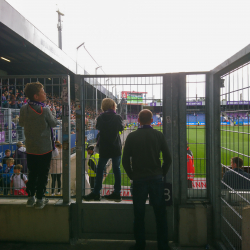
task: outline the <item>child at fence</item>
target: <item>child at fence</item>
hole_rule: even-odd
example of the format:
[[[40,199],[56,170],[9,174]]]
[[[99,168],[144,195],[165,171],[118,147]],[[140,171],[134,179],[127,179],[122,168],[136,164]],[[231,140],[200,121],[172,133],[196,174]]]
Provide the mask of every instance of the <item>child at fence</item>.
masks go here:
[[[13,185],[14,187],[14,195],[17,196],[17,195],[26,196],[28,195],[26,191],[26,184],[28,181],[27,176],[20,172],[23,168],[24,167],[20,164],[18,164],[14,166],[14,173],[10,178],[10,193],[13,194]]]
[[[54,191],[55,189],[56,181],[57,183],[58,192],[56,193],[57,195],[61,195],[61,184],[62,166],[62,145],[58,140],[57,142],[56,140],[55,145],[58,150],[59,154],[51,160],[50,172],[52,179],[52,184],[51,195],[53,196],[55,195]]]
[[[6,160],[6,164],[3,165],[2,184],[3,182],[4,195],[7,195],[10,188],[10,178],[14,172],[14,160],[13,158],[9,158]]]
[[[25,94],[29,99],[28,104],[21,106],[20,112],[19,125],[24,128],[26,150],[27,156],[27,165],[29,172],[27,186],[28,199],[26,207],[32,207],[35,205],[35,209],[41,209],[50,201],[44,197],[46,190],[46,186],[48,181],[48,177],[52,155],[52,150],[55,149],[54,142],[53,128],[60,124],[56,117],[55,110],[47,107],[44,102],[46,101],[46,95],[43,86],[39,81],[26,84],[25,89]],[[37,201],[36,202],[35,195],[36,194]]]
[[[6,149],[5,152],[5,157],[3,157],[2,162],[3,165],[6,164],[6,160],[10,158],[11,156],[11,150],[10,149]]]
[[[97,119],[96,129],[100,131],[99,148],[99,155],[100,155],[97,168],[94,190],[90,194],[82,197],[84,200],[89,201],[93,200],[100,201],[100,192],[102,188],[102,182],[103,178],[104,170],[109,159],[112,158],[112,167],[115,179],[114,190],[112,194],[104,196],[107,200],[117,201],[117,202],[121,201],[121,197],[120,193],[121,189],[121,175],[120,166],[122,146],[120,137],[119,135],[119,131],[123,131],[124,127],[123,126],[122,116],[116,114],[116,105],[115,101],[109,98],[103,98],[101,106],[103,112]]]

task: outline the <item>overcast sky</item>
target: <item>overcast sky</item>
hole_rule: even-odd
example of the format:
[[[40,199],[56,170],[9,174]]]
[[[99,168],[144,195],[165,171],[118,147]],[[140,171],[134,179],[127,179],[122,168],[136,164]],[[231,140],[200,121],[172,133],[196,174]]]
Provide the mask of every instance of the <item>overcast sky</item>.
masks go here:
[[[211,70],[250,43],[250,0],[144,0],[70,0],[7,0],[12,6],[56,44],[58,44],[57,21],[57,9],[64,13],[63,22],[62,42],[63,50],[75,60],[76,56],[76,47],[84,41],[87,49],[102,68],[106,74],[157,73]],[[88,55],[83,47],[78,51],[78,61],[89,73],[94,74],[97,65]],[[100,68],[97,73],[102,75]]]

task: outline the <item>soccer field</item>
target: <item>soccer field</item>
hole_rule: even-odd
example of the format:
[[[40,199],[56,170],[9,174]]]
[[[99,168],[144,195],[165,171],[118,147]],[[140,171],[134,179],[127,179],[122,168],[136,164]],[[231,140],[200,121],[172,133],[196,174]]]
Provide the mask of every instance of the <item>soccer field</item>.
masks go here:
[[[250,128],[247,126],[221,126],[221,160],[222,164],[229,166],[230,164],[230,159],[235,156],[238,156],[237,152],[250,156],[250,144],[249,139]],[[206,171],[206,144],[205,136],[206,126],[187,126],[187,141],[192,152],[194,157],[195,177],[205,177]],[[124,186],[130,186],[130,181],[125,172],[121,162],[122,184]],[[114,184],[114,178],[113,174],[108,175],[103,184]],[[250,166],[249,161],[249,157],[244,159],[244,166]],[[162,127],[157,127],[157,126],[153,128],[162,131]],[[243,159],[245,157],[239,156]],[[112,170],[109,172],[112,173]]]

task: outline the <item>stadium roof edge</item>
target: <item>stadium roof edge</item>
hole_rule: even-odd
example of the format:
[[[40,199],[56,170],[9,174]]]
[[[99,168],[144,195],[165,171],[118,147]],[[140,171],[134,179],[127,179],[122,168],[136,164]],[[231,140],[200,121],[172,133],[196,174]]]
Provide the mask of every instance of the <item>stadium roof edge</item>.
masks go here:
[[[31,67],[30,73],[38,73],[36,69],[40,69],[40,74],[61,73],[76,74],[76,62],[47,37],[15,9],[8,3],[4,0],[0,0],[0,34],[1,38],[0,43],[0,55],[11,60],[10,63],[0,60],[0,69],[5,71],[9,74],[29,74],[28,67]]]
[[[238,67],[239,67],[250,61],[250,44],[245,47],[232,56],[222,63],[216,67],[212,70],[210,71],[214,74],[219,74],[220,76],[224,75]]]

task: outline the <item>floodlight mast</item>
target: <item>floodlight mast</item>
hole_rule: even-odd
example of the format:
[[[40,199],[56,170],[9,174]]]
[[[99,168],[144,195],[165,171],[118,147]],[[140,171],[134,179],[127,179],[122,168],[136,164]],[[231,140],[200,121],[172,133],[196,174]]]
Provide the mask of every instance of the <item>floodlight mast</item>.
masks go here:
[[[61,50],[62,48],[62,29],[61,16],[64,16],[64,14],[59,11],[59,8],[56,12],[58,13],[58,22],[57,26],[58,30],[58,45]]]

